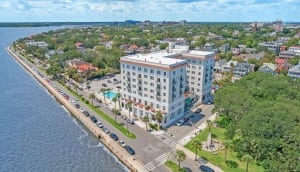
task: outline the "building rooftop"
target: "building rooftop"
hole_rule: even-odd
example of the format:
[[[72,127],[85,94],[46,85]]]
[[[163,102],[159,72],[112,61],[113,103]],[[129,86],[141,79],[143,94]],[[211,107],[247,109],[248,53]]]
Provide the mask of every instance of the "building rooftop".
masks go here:
[[[135,62],[144,63],[159,65],[172,66],[176,66],[181,64],[185,64],[188,62],[185,60],[177,59],[173,58],[171,58],[179,55],[175,53],[159,52],[154,52],[156,53],[142,54],[138,54],[121,57],[121,61],[123,60],[127,60]]]
[[[188,52],[188,54],[195,55],[199,55],[203,56],[214,55],[214,52],[204,51],[198,51],[192,50]]]

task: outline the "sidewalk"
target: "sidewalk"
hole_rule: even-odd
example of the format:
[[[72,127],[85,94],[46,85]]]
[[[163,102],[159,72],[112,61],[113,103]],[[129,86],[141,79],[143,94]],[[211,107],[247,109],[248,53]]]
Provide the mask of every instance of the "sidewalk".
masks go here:
[[[198,165],[200,166],[200,164],[199,163],[195,161],[195,154],[181,145],[180,144],[176,144],[176,149],[178,150],[182,150],[186,155],[187,159],[189,159],[194,162]],[[220,167],[214,165],[207,161],[205,164],[205,165],[210,167],[211,168],[216,172],[223,172],[223,170],[219,168]]]

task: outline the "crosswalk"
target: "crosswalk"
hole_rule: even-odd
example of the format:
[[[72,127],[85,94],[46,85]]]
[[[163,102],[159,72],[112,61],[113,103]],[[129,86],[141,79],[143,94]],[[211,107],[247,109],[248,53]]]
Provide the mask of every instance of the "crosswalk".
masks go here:
[[[166,136],[162,135],[161,135],[157,137],[164,142],[166,144],[167,144],[170,149],[169,151],[157,157],[152,161],[147,163],[144,167],[149,171],[152,171],[163,164],[176,153],[176,145],[177,143],[171,139]]]

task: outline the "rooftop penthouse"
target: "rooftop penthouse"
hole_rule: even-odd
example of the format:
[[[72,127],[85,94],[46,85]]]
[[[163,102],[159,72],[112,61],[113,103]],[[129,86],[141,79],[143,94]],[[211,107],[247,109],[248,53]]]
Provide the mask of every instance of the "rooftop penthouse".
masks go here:
[[[187,61],[185,60],[180,59],[176,59],[180,54],[164,52],[155,52],[157,53],[142,54],[138,54],[121,57],[121,58],[120,62],[130,63],[134,64],[150,66],[159,68],[163,68],[168,69],[187,64]]]

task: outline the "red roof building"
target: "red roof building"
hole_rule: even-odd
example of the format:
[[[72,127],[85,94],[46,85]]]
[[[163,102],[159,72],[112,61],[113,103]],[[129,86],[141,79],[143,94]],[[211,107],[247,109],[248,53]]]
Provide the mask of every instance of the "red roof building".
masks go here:
[[[288,64],[286,59],[277,58],[275,61],[277,65],[277,71],[279,72],[283,70],[288,70],[289,68],[289,64]]]

